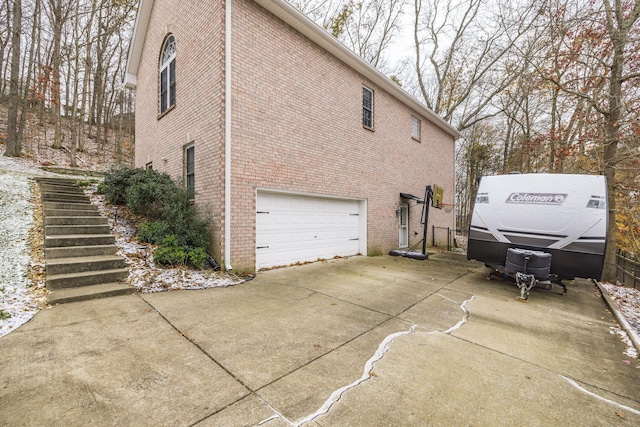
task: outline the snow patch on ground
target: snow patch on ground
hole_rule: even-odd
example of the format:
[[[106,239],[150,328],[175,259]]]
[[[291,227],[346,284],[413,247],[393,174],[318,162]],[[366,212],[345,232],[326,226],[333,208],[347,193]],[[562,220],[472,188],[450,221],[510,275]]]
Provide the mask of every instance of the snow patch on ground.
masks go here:
[[[34,203],[31,191],[31,178],[38,176],[60,176],[42,171],[37,163],[23,158],[11,158],[0,155],[0,337],[6,335],[28,321],[42,308],[46,306],[46,290],[44,280],[33,283],[28,276],[28,270],[43,270],[44,267],[32,259],[29,238],[29,231],[34,225]],[[169,290],[198,289],[229,286],[245,282],[244,278],[211,270],[192,270],[185,268],[158,268],[153,262],[154,245],[142,244],[135,239],[137,228],[135,222],[127,218],[123,209],[108,205],[102,195],[95,195],[95,187],[88,192],[92,200],[109,220],[119,248],[118,255],[123,256],[128,265],[130,273],[127,282],[142,292],[157,292]]]
[[[615,285],[608,283],[602,283],[602,286],[613,300],[631,328],[635,331],[636,337],[640,336],[640,290],[631,287],[619,285]],[[610,327],[610,333],[618,335],[627,346],[627,348],[624,353],[627,357],[638,359],[638,353],[631,341],[627,333],[619,327]]]
[[[624,353],[628,357],[636,359],[638,358],[638,353],[633,345],[631,340],[626,332],[619,327],[610,327],[609,330],[611,335],[618,335],[623,342],[627,347]],[[640,368],[640,365],[637,366]]]
[[[31,201],[31,191],[29,177],[44,174],[35,163],[0,156],[0,337],[6,335],[31,319],[44,304],[42,295],[35,292],[37,290],[27,276],[27,270],[31,261],[28,233],[33,224],[33,205]]]
[[[613,285],[608,283],[602,283],[603,286],[619,308],[630,325],[640,334],[640,290],[626,286]]]

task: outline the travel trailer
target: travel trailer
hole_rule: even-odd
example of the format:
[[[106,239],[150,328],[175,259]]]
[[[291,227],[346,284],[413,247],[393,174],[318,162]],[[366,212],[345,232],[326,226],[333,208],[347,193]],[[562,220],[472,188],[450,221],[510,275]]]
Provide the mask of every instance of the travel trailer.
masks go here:
[[[565,174],[511,174],[506,175],[482,177],[479,183],[469,233],[467,258],[483,262],[498,271],[511,275],[515,273],[513,264],[507,271],[507,254],[510,248],[511,256],[519,256],[523,263],[526,256],[537,258],[540,253],[551,254],[542,258],[550,262],[549,278],[536,275],[536,279],[556,281],[578,277],[600,279],[603,267],[607,235],[608,214],[606,180],[604,176]],[[515,250],[528,252],[523,254]]]

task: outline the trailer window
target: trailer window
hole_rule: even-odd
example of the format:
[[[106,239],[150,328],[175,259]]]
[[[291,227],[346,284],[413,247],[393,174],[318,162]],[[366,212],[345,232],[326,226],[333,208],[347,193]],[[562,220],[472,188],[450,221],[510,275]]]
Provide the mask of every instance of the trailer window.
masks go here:
[[[480,193],[482,194],[478,194],[476,198],[476,203],[489,203],[489,198],[488,194],[484,193]]]
[[[586,207],[589,208],[602,209],[606,209],[606,200],[604,197],[598,196],[592,196],[588,203]]]

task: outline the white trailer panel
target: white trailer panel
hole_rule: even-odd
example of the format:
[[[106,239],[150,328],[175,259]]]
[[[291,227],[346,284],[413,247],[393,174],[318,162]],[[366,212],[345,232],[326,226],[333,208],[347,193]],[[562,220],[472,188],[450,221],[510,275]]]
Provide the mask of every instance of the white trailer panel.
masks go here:
[[[481,261],[490,266],[504,265],[508,248],[520,248],[547,252],[552,254],[552,273],[561,278],[569,279],[575,277],[600,278],[602,270],[607,239],[607,226],[608,218],[606,180],[604,176],[563,174],[512,174],[482,177],[478,189],[469,232],[468,258]]]

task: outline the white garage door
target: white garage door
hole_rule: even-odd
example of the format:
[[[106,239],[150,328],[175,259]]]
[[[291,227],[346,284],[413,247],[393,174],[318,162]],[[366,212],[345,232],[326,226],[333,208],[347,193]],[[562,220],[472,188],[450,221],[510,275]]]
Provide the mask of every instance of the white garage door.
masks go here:
[[[315,261],[319,259],[328,259],[338,256],[358,255],[360,246],[360,202],[356,200],[335,199],[263,192],[259,192],[257,198],[256,235],[256,261],[258,269],[293,264],[299,262]]]

